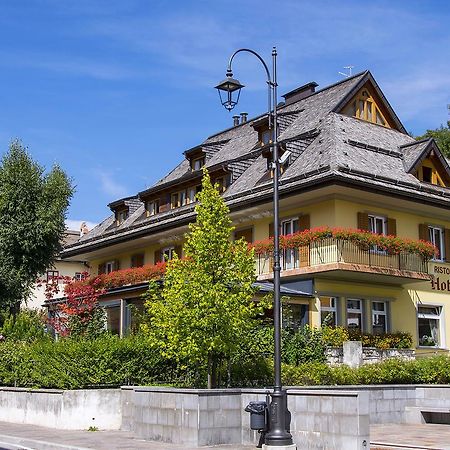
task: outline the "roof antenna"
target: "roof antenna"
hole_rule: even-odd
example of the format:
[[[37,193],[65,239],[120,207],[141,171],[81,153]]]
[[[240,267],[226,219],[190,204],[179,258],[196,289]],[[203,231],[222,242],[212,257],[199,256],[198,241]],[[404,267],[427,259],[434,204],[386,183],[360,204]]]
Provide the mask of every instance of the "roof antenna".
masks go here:
[[[348,70],[348,73],[338,71],[340,72],[337,73],[347,78],[351,77],[352,75],[352,69],[355,67],[351,65],[347,65],[349,66],[344,66],[343,68]]]

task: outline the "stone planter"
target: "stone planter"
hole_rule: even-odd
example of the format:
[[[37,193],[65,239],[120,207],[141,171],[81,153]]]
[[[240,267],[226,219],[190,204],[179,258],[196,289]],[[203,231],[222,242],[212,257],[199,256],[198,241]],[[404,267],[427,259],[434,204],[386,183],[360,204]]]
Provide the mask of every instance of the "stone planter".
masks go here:
[[[372,364],[390,359],[413,360],[415,359],[415,350],[411,349],[397,349],[393,348],[389,349],[380,349],[372,347],[362,347],[361,364],[369,364]],[[330,365],[335,366],[344,364],[344,347],[330,347],[325,350],[326,361]],[[354,364],[347,364],[349,365],[356,366],[361,365],[356,363]],[[358,341],[351,341],[357,344]]]

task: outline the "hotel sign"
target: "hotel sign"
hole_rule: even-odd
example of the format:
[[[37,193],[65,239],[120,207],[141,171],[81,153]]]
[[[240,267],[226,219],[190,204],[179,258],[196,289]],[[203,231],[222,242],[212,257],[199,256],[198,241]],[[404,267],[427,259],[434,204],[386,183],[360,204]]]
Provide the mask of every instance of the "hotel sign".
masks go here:
[[[431,272],[432,277],[430,281],[431,285],[431,288],[433,291],[450,292],[450,265],[438,264],[434,264],[431,269],[430,274]]]

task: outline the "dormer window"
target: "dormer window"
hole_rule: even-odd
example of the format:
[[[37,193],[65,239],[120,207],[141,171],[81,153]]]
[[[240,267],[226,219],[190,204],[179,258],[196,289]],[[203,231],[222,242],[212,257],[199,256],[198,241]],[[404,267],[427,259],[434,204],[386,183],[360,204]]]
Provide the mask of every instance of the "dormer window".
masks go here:
[[[173,209],[190,204],[195,202],[196,198],[195,199],[196,194],[201,190],[201,186],[193,186],[186,189],[176,192],[172,193],[170,197],[171,202],[170,203],[171,209]]]
[[[191,163],[191,167],[193,171],[200,170],[205,164],[205,156],[201,156],[201,157],[193,159],[192,159]]]
[[[259,140],[262,146],[267,145],[271,143],[273,139],[273,130],[265,129],[265,130],[260,132]]]
[[[444,180],[449,177],[446,177],[444,171],[441,171],[441,175],[437,169],[438,162],[436,160],[436,165],[432,162],[433,157],[430,158],[426,158],[422,163],[417,172],[417,176],[419,180],[428,183],[439,186],[444,187],[448,186]]]
[[[123,223],[129,217],[129,213],[128,209],[123,209],[116,212],[116,221],[117,225],[119,225]]]
[[[152,216],[159,213],[159,200],[152,200],[146,202],[146,213],[147,217]]]

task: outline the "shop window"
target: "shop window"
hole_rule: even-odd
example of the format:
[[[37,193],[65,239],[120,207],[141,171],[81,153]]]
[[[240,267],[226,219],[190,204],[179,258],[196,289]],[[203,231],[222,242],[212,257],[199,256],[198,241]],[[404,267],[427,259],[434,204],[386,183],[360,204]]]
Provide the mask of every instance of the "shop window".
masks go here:
[[[326,326],[335,327],[337,324],[337,297],[320,297],[321,319],[321,324]]]
[[[439,227],[433,226],[428,226],[428,237],[430,242],[437,248],[438,252],[437,256],[435,258],[436,261],[442,261],[446,258],[445,251],[444,229]]]
[[[418,321],[418,336],[419,346],[434,347],[442,347],[441,336],[441,319],[442,307],[439,306],[423,305],[418,307],[417,313]]]
[[[350,329],[362,331],[363,329],[363,316],[362,305],[363,299],[347,299],[346,305],[347,309],[346,308],[347,314],[347,327]]]
[[[372,301],[372,334],[383,334],[387,332],[387,306],[386,302],[380,301]]]

